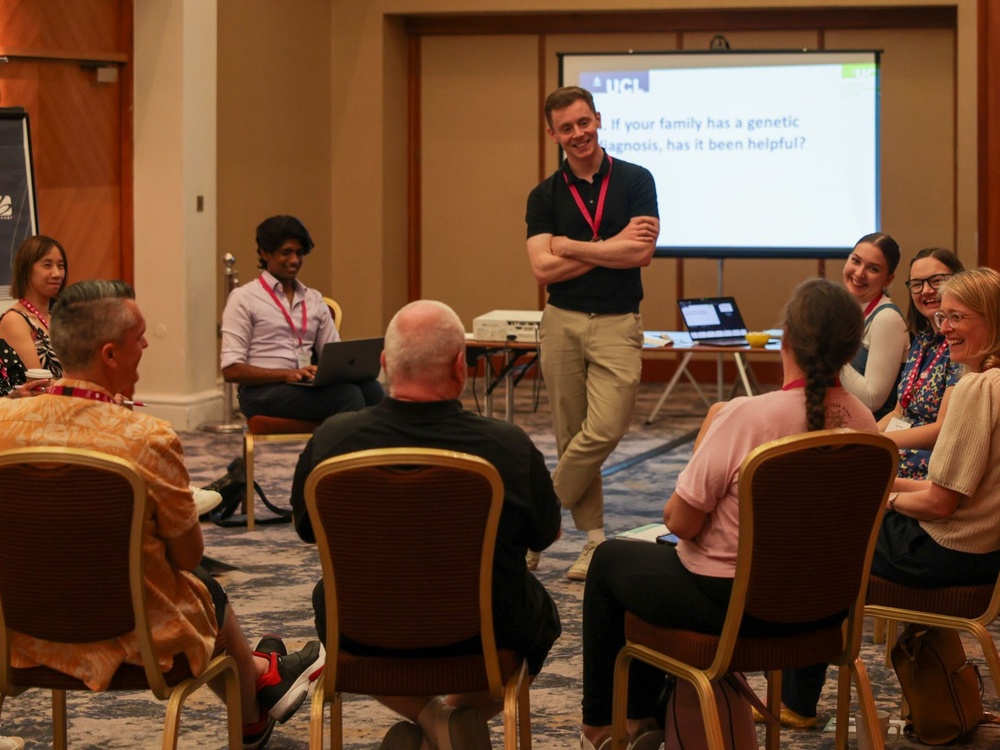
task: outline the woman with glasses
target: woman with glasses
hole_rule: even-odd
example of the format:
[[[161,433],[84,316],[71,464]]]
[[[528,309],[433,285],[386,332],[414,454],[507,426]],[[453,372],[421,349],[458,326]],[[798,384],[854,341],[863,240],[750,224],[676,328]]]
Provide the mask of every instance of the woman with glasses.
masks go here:
[[[940,287],[954,275],[964,269],[955,253],[943,248],[926,248],[917,253],[910,265],[910,279],[905,283],[910,293],[907,321],[912,340],[908,357],[903,369],[897,391],[897,407],[879,421],[879,428],[898,444],[900,451],[899,476],[917,479],[926,478],[929,458],[945,415],[950,394],[961,373],[961,366],[951,359],[947,342],[932,317],[940,308]]]
[[[841,380],[845,388],[859,399],[880,419],[894,408],[896,399],[896,384],[910,343],[906,325],[901,312],[888,295],[886,289],[891,283],[900,258],[899,246],[891,236],[880,232],[866,235],[857,242],[843,269],[844,285],[864,311],[865,329],[861,347],[855,357],[841,370]]]

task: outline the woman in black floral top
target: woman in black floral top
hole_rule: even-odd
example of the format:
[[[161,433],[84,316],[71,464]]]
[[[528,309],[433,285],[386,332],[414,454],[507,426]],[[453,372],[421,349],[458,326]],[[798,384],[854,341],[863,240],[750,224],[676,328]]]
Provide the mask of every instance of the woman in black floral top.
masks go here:
[[[941,248],[927,248],[917,253],[910,265],[909,280],[905,283],[911,294],[907,319],[912,338],[909,354],[901,374],[896,408],[879,422],[880,429],[896,442],[900,449],[899,477],[925,480],[931,452],[943,422],[951,392],[961,374],[961,365],[951,361],[948,345],[933,320],[933,315],[940,307],[940,287],[948,278],[964,269],[954,252]]]

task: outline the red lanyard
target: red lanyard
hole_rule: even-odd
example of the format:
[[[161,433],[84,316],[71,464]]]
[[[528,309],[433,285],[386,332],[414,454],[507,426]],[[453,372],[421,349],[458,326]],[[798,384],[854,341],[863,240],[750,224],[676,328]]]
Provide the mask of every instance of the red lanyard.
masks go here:
[[[786,391],[798,388],[804,388],[806,385],[806,380],[801,378],[792,381],[782,386],[782,390]],[[839,378],[834,378],[833,382],[831,387],[840,387],[841,385]]]
[[[608,154],[609,169],[607,174],[603,177],[596,210],[594,217],[592,218],[583,201],[575,184],[571,182],[565,170],[562,173],[568,187],[581,213],[593,231],[592,242],[600,239],[598,232],[603,216],[605,201],[611,174],[612,162],[612,157]]]
[[[296,332],[294,324],[289,313],[273,290],[265,281],[261,275],[258,279],[262,287],[266,290],[283,314],[290,327],[293,336],[297,337],[300,347],[304,346],[302,336],[306,333],[307,316],[306,303],[304,298],[302,304],[302,330],[301,334]]]
[[[50,328],[46,319],[37,308],[25,298],[21,298],[19,302],[23,307],[36,316],[43,327],[47,330]]]
[[[110,403],[114,403],[113,398],[105,393],[88,389],[58,385],[48,388],[47,393],[55,395],[78,397]]]
[[[880,293],[876,298],[871,301],[866,307],[864,311],[863,316],[866,322],[867,322],[868,317],[871,313],[876,307],[882,296]]]
[[[934,367],[941,358],[948,347],[947,341],[942,341],[938,346],[936,354],[927,367],[923,369],[923,362],[929,350],[922,347],[920,357],[911,371],[907,379],[899,399],[899,404],[905,410],[912,399],[912,393],[916,388],[921,387],[932,371]]]

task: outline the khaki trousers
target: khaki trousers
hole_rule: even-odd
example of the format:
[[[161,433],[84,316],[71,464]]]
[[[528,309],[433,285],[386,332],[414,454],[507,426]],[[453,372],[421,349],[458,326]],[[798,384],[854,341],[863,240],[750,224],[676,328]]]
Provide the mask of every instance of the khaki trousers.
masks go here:
[[[577,530],[588,531],[603,528],[603,492],[601,467],[631,425],[641,373],[641,350],[643,337],[641,317],[636,313],[599,315],[564,310],[550,305],[545,308],[540,328],[541,366],[551,404],[559,461],[552,477],[556,493],[564,508],[570,508]]]

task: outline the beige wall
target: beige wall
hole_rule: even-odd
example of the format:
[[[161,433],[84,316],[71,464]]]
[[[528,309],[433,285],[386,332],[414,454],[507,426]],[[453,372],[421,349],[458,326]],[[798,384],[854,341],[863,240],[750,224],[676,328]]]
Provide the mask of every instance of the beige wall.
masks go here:
[[[138,302],[146,317],[148,346],[143,358],[137,392],[152,414],[169,420],[180,429],[191,429],[221,413],[221,395],[216,384],[217,368],[214,292],[216,277],[212,261],[216,232],[216,143],[215,138],[216,92],[215,0],[145,0],[135,5],[135,103],[134,126],[135,285]],[[197,208],[198,197],[203,199],[204,211]]]
[[[336,297],[338,285],[331,282],[333,243],[330,216],[331,186],[331,120],[330,0],[300,0],[276,3],[270,0],[221,0],[218,4],[218,238],[215,256],[218,277],[225,271],[221,260],[227,252],[235,255],[241,283],[253,280],[258,273],[254,236],[257,224],[276,213],[297,215],[307,227],[317,246],[306,260],[302,274],[304,282]],[[218,282],[217,295],[221,314],[223,283]]]
[[[265,0],[219,0],[219,253],[247,240],[258,217],[281,210],[298,213],[315,233],[326,258],[310,257],[307,280],[343,302],[348,336],[376,335],[407,297],[407,43],[404,16],[438,12],[660,10],[663,2],[591,0],[370,0],[364,3],[332,3],[316,0],[281,5],[280,12]],[[423,36],[420,42],[420,156],[422,294],[448,300],[465,320],[494,307],[536,307],[538,296],[524,256],[523,199],[539,178],[539,148],[549,171],[556,166],[555,151],[541,139],[539,59],[546,89],[556,85],[555,53],[570,50],[705,48],[712,33],[640,34]],[[957,8],[958,29],[846,30],[826,33],[825,48],[883,48],[882,149],[883,228],[899,237],[906,259],[924,245],[954,246],[965,259],[975,259],[976,195],[976,129],[975,0],[878,0],[832,0],[824,5],[845,7],[951,5]],[[790,287],[819,268],[814,261],[741,261],[725,263],[725,289],[739,297],[752,327],[773,325]],[[678,262],[657,259],[645,273],[647,299],[642,310],[648,327],[673,327]],[[736,48],[817,48],[816,30],[722,31]],[[715,293],[718,263],[691,259],[683,263],[683,288],[688,295]],[[690,0],[670,3],[670,8],[721,9],[802,7],[791,0]],[[247,52],[269,43],[294,25],[297,54],[287,54],[282,42],[258,62]],[[266,134],[293,129],[282,148],[310,154],[306,162],[289,152],[261,152]],[[308,115],[290,123],[284,114],[295,99]],[[290,185],[285,164],[302,165]],[[240,259],[243,278],[252,277],[252,263]],[[826,275],[839,277],[840,262],[829,262]]]

